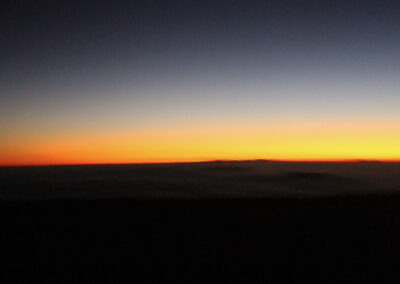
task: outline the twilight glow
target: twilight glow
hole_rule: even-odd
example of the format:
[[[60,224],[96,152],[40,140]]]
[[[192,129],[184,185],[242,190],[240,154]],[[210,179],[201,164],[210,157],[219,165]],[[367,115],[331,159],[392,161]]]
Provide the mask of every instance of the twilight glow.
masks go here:
[[[397,8],[383,1],[303,1],[269,1],[252,5],[240,1],[200,2],[195,10],[192,4],[142,1],[137,3],[82,6],[72,1],[67,5],[48,4],[48,9],[38,11],[34,3],[29,7],[10,6],[1,24],[10,31],[5,35],[1,49],[4,58],[0,81],[0,165],[163,162],[195,161],[221,159],[339,160],[356,159],[400,160],[400,39],[400,20],[396,14]]]

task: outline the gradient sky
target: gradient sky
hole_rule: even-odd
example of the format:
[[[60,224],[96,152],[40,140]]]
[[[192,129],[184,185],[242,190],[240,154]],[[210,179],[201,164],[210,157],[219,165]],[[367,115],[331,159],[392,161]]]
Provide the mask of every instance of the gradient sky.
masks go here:
[[[1,4],[0,127],[0,165],[156,162],[188,161],[224,159],[340,160],[345,159],[367,159],[400,160],[400,152],[400,3],[396,1],[231,1],[14,1]]]

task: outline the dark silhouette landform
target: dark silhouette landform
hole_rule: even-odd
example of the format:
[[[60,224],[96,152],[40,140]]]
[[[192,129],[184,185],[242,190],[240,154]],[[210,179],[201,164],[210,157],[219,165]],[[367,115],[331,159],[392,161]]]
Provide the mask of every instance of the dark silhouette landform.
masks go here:
[[[143,278],[151,282],[161,283],[174,281],[190,283],[200,279],[225,281],[238,280],[243,282],[274,283],[288,282],[295,283],[350,281],[354,283],[376,280],[382,283],[393,282],[399,274],[397,265],[400,258],[400,163],[362,162],[334,163],[251,161],[233,162],[218,161],[199,163],[134,165],[107,165],[28,167],[0,167],[0,205],[2,250],[9,271],[2,276],[16,280],[38,274],[44,279],[66,283],[104,281],[116,283],[126,276],[141,283]]]
[[[97,165],[51,166],[23,167],[0,167],[0,200],[44,200],[67,199],[178,199],[218,198],[280,197],[291,197],[296,198],[367,194],[379,194],[391,192],[398,192],[400,188],[400,163],[367,162],[286,162],[259,160],[255,161],[222,161],[191,163],[159,164]]]

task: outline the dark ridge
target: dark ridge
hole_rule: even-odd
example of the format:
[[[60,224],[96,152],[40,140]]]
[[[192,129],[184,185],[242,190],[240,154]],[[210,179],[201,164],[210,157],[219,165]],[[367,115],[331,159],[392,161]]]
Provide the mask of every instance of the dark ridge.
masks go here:
[[[331,180],[342,179],[342,178],[336,175],[332,174],[316,172],[290,172],[292,173],[287,173],[282,176],[281,178],[284,179],[288,179],[295,180],[299,179],[316,180]]]
[[[235,177],[233,178],[240,181],[253,182],[264,182],[275,181],[279,182],[292,181],[325,181],[329,182],[334,181],[346,180],[346,179],[337,175],[325,173],[313,172],[291,172],[287,173],[272,175],[265,175],[261,174],[243,175]]]
[[[208,166],[200,168],[202,170],[213,172],[228,172],[236,173],[245,172],[249,170],[247,168],[239,166],[231,166],[227,165],[227,166],[220,165],[218,166]]]

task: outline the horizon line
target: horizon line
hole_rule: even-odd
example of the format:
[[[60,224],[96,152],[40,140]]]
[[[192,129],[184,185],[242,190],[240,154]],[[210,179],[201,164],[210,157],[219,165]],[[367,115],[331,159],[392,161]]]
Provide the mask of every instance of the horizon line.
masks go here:
[[[113,163],[73,163],[35,164],[0,164],[0,168],[11,167],[40,167],[63,166],[82,166],[121,165],[155,165],[178,164],[187,164],[206,163],[229,162],[277,162],[300,163],[360,163],[364,162],[385,163],[400,163],[400,159],[303,159],[261,159],[214,159],[210,160],[205,160],[181,161],[159,162],[131,162],[121,163],[117,162]]]

